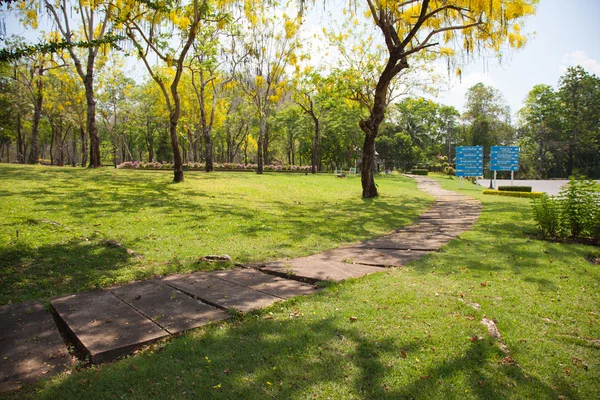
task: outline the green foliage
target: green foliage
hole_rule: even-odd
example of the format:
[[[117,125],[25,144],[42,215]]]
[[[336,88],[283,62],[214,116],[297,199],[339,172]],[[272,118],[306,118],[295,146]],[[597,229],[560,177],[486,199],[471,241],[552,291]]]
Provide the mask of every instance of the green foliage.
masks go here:
[[[568,183],[561,191],[559,196],[562,204],[562,218],[564,225],[570,236],[576,238],[584,236],[589,236],[596,220],[595,216],[599,212],[600,204],[600,196],[595,191],[595,182],[590,180],[578,180],[571,178]]]
[[[500,191],[504,191],[523,192],[530,192],[532,191],[532,187],[530,186],[499,186],[498,189]]]
[[[428,172],[430,172],[426,169],[413,169],[409,172],[412,174],[417,175],[428,175]]]
[[[539,229],[544,237],[548,237],[552,238],[561,236],[562,229],[561,224],[561,211],[560,202],[556,201],[544,193],[538,200],[533,203],[534,218]]]
[[[490,195],[504,196],[509,197],[528,198],[532,199],[541,197],[545,193],[541,192],[523,192],[509,191],[505,191],[493,190],[489,189],[483,191],[483,194]]]
[[[596,241],[600,241],[600,195],[595,190],[595,182],[590,180],[577,180],[572,178],[567,185],[563,188],[558,196],[549,196],[545,195],[533,204],[534,214],[536,223],[544,237],[581,239],[586,238]]]

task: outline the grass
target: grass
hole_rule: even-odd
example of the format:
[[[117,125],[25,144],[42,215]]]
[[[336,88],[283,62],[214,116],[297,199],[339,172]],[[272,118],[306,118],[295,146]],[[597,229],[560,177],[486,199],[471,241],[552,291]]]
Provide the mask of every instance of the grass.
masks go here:
[[[583,245],[551,243],[536,239],[529,201],[525,199],[484,196],[468,183],[459,191],[457,180],[439,177],[443,186],[477,198],[484,203],[482,216],[474,227],[442,249],[404,267],[341,283],[329,283],[318,294],[290,300],[265,310],[191,332],[169,342],[149,348],[141,354],[111,364],[57,377],[18,394],[21,398],[58,399],[150,398],[255,399],[304,399],[308,398],[357,399],[439,398],[450,399],[595,399],[600,391],[600,360],[598,356],[600,333],[600,271],[586,260],[588,253],[598,253],[598,248]],[[511,354],[509,360],[480,322],[483,316],[494,319]],[[479,310],[470,307],[475,303],[481,305]]]
[[[379,235],[412,222],[430,203],[431,198],[419,191],[411,180],[398,176],[381,176],[377,181],[383,195],[374,201],[360,199],[360,177],[340,179],[330,175],[226,173],[207,174],[200,172],[187,173],[185,182],[172,185],[170,171],[133,171],[108,168],[95,170],[7,165],[0,165],[0,304],[45,298],[172,273],[214,268],[214,265],[197,264],[201,255],[228,254],[237,262],[250,262],[306,255]],[[123,247],[107,244],[108,240],[119,242]],[[142,256],[139,260],[126,249]]]

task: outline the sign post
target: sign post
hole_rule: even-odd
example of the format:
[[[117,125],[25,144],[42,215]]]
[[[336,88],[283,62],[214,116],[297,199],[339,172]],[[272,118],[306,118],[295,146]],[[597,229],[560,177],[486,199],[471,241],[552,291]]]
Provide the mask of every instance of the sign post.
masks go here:
[[[459,176],[461,181],[461,190],[462,188],[462,177],[467,176],[471,176],[478,177],[483,176],[483,146],[456,146],[456,176]],[[478,187],[478,183],[476,179],[477,189]]]
[[[491,146],[491,159],[490,170],[494,172],[494,186],[496,189],[496,171],[511,171],[511,187],[513,184],[514,176],[514,172],[518,171],[519,163],[520,147],[516,146]]]

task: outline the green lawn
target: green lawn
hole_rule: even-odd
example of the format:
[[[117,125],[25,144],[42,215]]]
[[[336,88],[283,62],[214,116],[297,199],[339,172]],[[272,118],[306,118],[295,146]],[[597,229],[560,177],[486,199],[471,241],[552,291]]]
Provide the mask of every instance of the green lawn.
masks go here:
[[[185,183],[172,184],[170,171],[136,171],[107,168],[96,170],[6,165],[0,167],[0,304],[42,298],[177,272],[184,272],[215,267],[196,263],[200,256],[228,253],[237,263],[306,255],[376,236],[412,222],[430,203],[432,198],[417,190],[412,180],[398,176],[381,176],[377,181],[383,196],[366,202],[360,198],[360,177],[336,178],[332,174],[316,175],[267,173],[261,176],[251,173],[187,173]],[[108,240],[120,242],[124,247],[106,245]],[[127,252],[127,248],[142,256],[140,260]]]
[[[344,399],[561,399],[593,399],[600,393],[600,270],[585,259],[591,253],[598,253],[598,248],[584,245],[551,243],[535,239],[529,200],[480,195],[473,185],[463,183],[463,193],[479,198],[484,204],[483,214],[474,228],[435,253],[404,267],[337,284],[329,284],[318,294],[288,301],[259,312],[197,330],[118,362],[54,378],[16,396],[45,399],[164,398],[188,399],[306,399],[321,398]],[[512,358],[507,359],[480,321],[484,315],[495,320]],[[439,177],[444,186],[458,190],[458,181]],[[383,193],[391,193],[391,189],[380,184]],[[480,304],[480,311],[471,307],[473,303]]]

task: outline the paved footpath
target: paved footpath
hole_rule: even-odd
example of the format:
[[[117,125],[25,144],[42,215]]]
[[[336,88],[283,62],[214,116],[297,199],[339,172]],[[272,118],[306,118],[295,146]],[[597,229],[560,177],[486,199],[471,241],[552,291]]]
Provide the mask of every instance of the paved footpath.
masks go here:
[[[176,275],[115,287],[59,297],[50,301],[50,311],[40,303],[30,302],[0,307],[0,392],[17,390],[20,386],[71,368],[74,361],[66,348],[61,331],[75,347],[77,353],[95,364],[114,360],[152,342],[229,317],[228,310],[246,312],[268,306],[283,299],[312,293],[318,289],[312,284],[324,280],[339,281],[380,271],[389,266],[400,266],[438,249],[469,228],[479,217],[481,205],[478,201],[440,188],[439,184],[431,178],[415,176],[420,189],[437,197],[433,207],[421,215],[417,224],[398,230],[392,234],[347,247],[335,249],[311,256],[252,265],[239,269]]]

